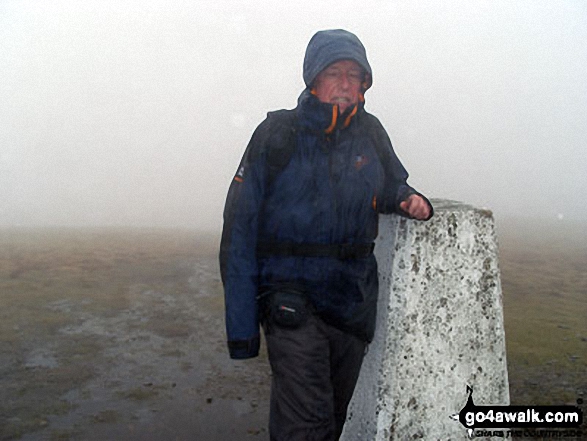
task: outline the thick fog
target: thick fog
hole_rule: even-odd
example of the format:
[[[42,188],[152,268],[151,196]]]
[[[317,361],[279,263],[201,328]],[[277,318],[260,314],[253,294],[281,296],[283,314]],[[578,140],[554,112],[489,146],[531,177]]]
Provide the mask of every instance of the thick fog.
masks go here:
[[[4,1],[0,2],[0,226],[60,226],[131,225],[187,227],[220,230],[226,191],[253,130],[269,110],[294,107],[302,88],[302,60],[309,38],[319,29],[344,28],[356,33],[365,45],[374,73],[374,86],[366,93],[366,109],[378,116],[388,130],[399,157],[410,172],[410,183],[428,196],[454,199],[493,209],[496,215],[578,220],[586,217],[587,172],[587,5],[583,0],[569,1],[506,0],[422,2],[406,1],[299,1],[295,2],[218,0],[210,1]]]

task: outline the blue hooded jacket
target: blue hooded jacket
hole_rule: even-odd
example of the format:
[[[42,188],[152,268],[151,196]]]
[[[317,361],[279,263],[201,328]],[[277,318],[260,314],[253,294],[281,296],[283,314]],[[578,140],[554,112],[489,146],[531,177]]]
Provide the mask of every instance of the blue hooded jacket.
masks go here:
[[[377,235],[379,213],[403,213],[398,204],[416,191],[406,184],[408,174],[394,153],[386,132],[377,119],[364,110],[364,101],[338,115],[331,104],[322,102],[310,91],[317,74],[334,62],[345,59],[355,60],[366,71],[364,89],[371,85],[371,71],[364,48],[356,36],[343,30],[319,31],[309,43],[304,62],[304,79],[308,87],[300,95],[291,125],[292,131],[275,124],[275,117],[268,116],[254,132],[228,192],[224,215],[224,225],[220,254],[221,273],[225,291],[226,322],[229,351],[232,358],[249,358],[259,354],[259,326],[258,295],[264,289],[295,284],[307,294],[317,313],[326,321],[369,342],[374,334],[378,286],[376,261],[373,254],[347,259],[331,256],[295,255],[258,255],[259,243],[285,244],[317,244],[327,246],[372,244]],[[269,177],[272,159],[271,151],[290,143],[289,136],[294,136],[295,147],[276,175]]]

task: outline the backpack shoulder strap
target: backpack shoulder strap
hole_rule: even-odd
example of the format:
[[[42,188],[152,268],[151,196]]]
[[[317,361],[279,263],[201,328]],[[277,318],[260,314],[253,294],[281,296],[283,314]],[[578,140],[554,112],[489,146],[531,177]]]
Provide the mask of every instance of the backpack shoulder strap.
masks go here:
[[[277,176],[287,165],[290,161],[296,148],[297,120],[297,113],[295,109],[289,110],[283,109],[267,113],[267,118],[269,135],[266,145],[267,152],[268,182],[270,186]]]
[[[365,119],[366,130],[372,138],[376,152],[380,161],[384,167],[384,170],[388,170],[391,162],[393,154],[390,148],[391,142],[387,133],[378,118],[371,114],[365,111],[363,115]]]

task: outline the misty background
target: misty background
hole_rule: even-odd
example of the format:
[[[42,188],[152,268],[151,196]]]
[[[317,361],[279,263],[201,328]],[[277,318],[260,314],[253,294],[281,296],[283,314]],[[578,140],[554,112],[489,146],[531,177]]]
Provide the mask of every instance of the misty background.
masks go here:
[[[171,226],[220,231],[226,192],[252,132],[270,110],[294,107],[303,88],[302,63],[306,45],[316,30],[342,27],[357,34],[366,47],[375,82],[366,95],[366,109],[377,116],[387,129],[398,155],[410,173],[409,183],[430,197],[455,199],[492,209],[498,218],[508,216],[558,220],[562,222],[583,220],[587,214],[584,196],[587,192],[587,4],[583,0],[471,1],[416,2],[412,1],[298,1],[294,2],[218,0],[210,1],[31,1],[1,0],[0,5],[0,226]]]

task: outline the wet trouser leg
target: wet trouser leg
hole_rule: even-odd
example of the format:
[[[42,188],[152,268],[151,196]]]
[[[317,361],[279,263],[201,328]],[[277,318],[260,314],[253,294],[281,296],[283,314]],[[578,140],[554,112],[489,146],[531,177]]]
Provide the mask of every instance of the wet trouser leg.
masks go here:
[[[270,435],[272,441],[329,441],[338,440],[346,417],[347,410],[358,376],[365,351],[366,344],[359,339],[326,324],[313,314],[301,327],[294,329],[280,327],[273,324],[265,331],[270,362],[272,370],[272,379],[270,413]]]

